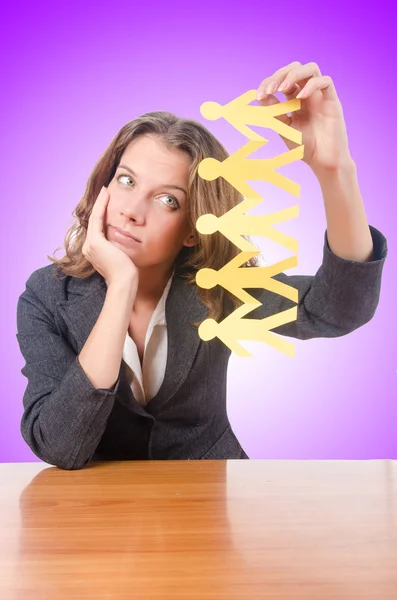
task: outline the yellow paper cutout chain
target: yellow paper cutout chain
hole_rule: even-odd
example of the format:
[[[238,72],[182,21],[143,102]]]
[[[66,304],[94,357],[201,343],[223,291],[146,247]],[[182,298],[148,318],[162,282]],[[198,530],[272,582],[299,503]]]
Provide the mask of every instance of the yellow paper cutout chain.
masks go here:
[[[297,254],[299,248],[297,240],[273,228],[273,224],[298,216],[300,208],[296,205],[270,214],[257,216],[244,214],[264,199],[247,184],[246,180],[265,180],[296,196],[300,197],[300,186],[284,176],[275,172],[277,168],[303,158],[302,133],[273,117],[300,109],[300,99],[295,99],[269,106],[247,106],[256,96],[256,90],[251,90],[223,106],[215,102],[204,102],[201,107],[201,115],[212,120],[223,117],[239,131],[251,140],[222,162],[212,158],[205,158],[198,166],[198,176],[211,181],[221,176],[247,198],[220,217],[212,214],[204,214],[196,221],[196,229],[203,234],[212,234],[218,231],[243,251],[218,271],[206,268],[198,271],[196,281],[199,286],[208,289],[220,285],[245,303],[219,323],[212,319],[207,319],[201,323],[198,332],[201,339],[208,341],[216,337],[240,356],[253,356],[236,340],[263,341],[292,358],[295,354],[295,345],[281,338],[269,330],[297,319],[297,306],[262,319],[243,319],[247,314],[262,304],[246,292],[243,288],[260,288],[269,290],[298,303],[298,290],[281,282],[273,280],[271,276],[298,265],[297,255],[293,256],[267,267],[240,267],[261,251],[242,236],[255,235],[265,236]],[[286,138],[301,144],[296,148],[269,159],[246,159],[249,155],[269,141],[250,129],[247,124],[270,128]]]
[[[237,340],[264,341],[274,348],[291,357],[295,357],[295,347],[293,343],[289,342],[273,333],[268,330],[296,320],[297,316],[297,307],[293,307],[281,312],[262,319],[242,319],[246,314],[262,304],[259,302],[251,302],[241,306],[219,323],[212,319],[207,319],[202,322],[199,327],[199,335],[205,342],[217,337],[233,351],[233,350],[239,355],[245,357],[252,357],[252,354],[247,351]]]
[[[242,268],[238,268],[251,258],[259,253],[259,249],[254,252],[241,252],[218,271],[208,268],[204,268],[199,270],[196,277],[196,282],[201,288],[210,289],[219,285],[231,292],[245,303],[257,303],[256,299],[243,290],[246,288],[256,288],[260,287],[281,295],[295,302],[298,302],[298,290],[295,288],[284,283],[272,279],[272,275],[276,275],[286,269],[297,266],[297,256],[293,256],[280,261],[277,263],[269,266]]]
[[[248,240],[241,236],[245,235],[265,236],[294,252],[298,253],[298,240],[273,228],[272,224],[284,221],[298,216],[299,212],[299,206],[297,205],[270,214],[257,216],[244,214],[255,205],[263,201],[262,197],[259,202],[257,199],[246,199],[220,217],[209,213],[201,216],[196,222],[196,229],[203,234],[212,234],[217,231],[219,231],[240,249],[244,251],[254,251],[258,249]]]
[[[247,125],[265,127],[273,130],[282,136],[298,144],[302,144],[302,133],[286,124],[273,117],[292,112],[300,109],[300,99],[293,99],[266,107],[249,105],[252,101],[256,99],[257,90],[253,89],[248,91],[225,105],[222,105],[216,102],[204,102],[199,109],[203,117],[209,120],[216,120],[222,117],[241,133],[245,135],[251,140],[264,140],[266,139],[250,129]]]
[[[214,158],[205,158],[199,164],[198,169],[198,173],[201,178],[211,181],[221,176],[237,190],[242,194],[251,197],[258,197],[258,194],[247,184],[245,180],[265,180],[273,184],[298,197],[300,196],[300,185],[292,181],[283,175],[274,171],[275,169],[303,158],[304,150],[303,145],[272,158],[252,159],[246,158],[260,147],[268,142],[250,141],[229,156],[222,162]],[[260,107],[266,110],[267,107]]]

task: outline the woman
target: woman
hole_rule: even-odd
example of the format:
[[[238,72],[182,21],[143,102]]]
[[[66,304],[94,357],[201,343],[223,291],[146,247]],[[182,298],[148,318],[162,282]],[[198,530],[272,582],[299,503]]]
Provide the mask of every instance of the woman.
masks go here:
[[[23,400],[22,435],[32,450],[40,459],[64,469],[80,469],[93,460],[156,459],[229,459],[249,458],[231,429],[226,410],[226,377],[230,350],[218,339],[201,341],[196,328],[206,317],[220,321],[242,303],[220,287],[208,290],[196,286],[196,272],[204,266],[218,270],[240,252],[236,247],[219,233],[199,236],[194,224],[202,214],[222,215],[243,199],[222,177],[208,182],[197,175],[198,164],[208,156],[223,161],[229,154],[214,136],[198,122],[159,111],[140,116],[122,127],[96,165],[74,214],[77,220],[65,237],[66,256],[31,273],[17,306],[18,341],[26,363],[21,372],[29,379]],[[379,298],[382,269],[388,248],[383,234],[365,222],[358,197],[350,197],[347,204],[339,186],[343,175],[344,194],[350,193],[355,184],[353,164],[348,153],[341,111],[334,90],[323,93],[331,84],[310,66],[293,62],[262,82],[259,91],[268,91],[262,104],[278,102],[267,88],[272,80],[277,86],[287,77],[294,91],[285,95],[293,98],[302,87],[311,91],[299,111],[280,118],[302,130],[306,161],[320,179],[326,203],[338,191],[338,204],[332,211],[328,204],[323,263],[315,276],[289,276],[282,272],[274,278],[299,289],[298,320],[273,329],[276,333],[300,339],[343,336],[368,322],[374,315]],[[248,290],[263,303],[246,318],[263,318],[296,305],[291,301],[268,290]],[[357,258],[334,252],[330,247],[331,233],[335,248],[344,240],[348,252],[357,252]],[[344,239],[335,234],[338,217]],[[254,258],[246,266],[258,266]]]

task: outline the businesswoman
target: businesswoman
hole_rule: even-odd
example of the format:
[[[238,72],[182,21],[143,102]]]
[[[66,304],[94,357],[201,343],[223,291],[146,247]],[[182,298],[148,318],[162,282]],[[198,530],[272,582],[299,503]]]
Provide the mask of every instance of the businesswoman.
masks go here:
[[[65,237],[65,256],[31,273],[17,306],[17,339],[26,363],[22,370],[28,381],[23,400],[22,435],[36,456],[63,469],[77,469],[97,460],[248,458],[229,422],[226,407],[226,379],[230,350],[218,339],[202,341],[196,327],[207,317],[220,321],[242,303],[219,286],[208,290],[196,286],[197,270],[207,267],[218,270],[239,253],[239,249],[220,233],[200,236],[194,225],[202,214],[222,215],[242,200],[241,195],[222,177],[209,182],[198,177],[198,164],[208,156],[222,161],[229,155],[221,144],[201,123],[159,111],[142,115],[122,127],[94,167],[83,195],[74,212],[75,222]],[[374,315],[379,298],[382,271],[388,245],[382,233],[367,223],[357,183],[355,165],[349,153],[342,111],[331,79],[321,75],[315,62],[303,65],[294,61],[264,80],[257,91],[266,93],[259,102],[265,105],[279,102],[273,94],[283,81],[290,84],[284,92],[288,99],[302,93],[302,110],[278,118],[302,131],[305,148],[304,161],[312,168],[322,187],[327,218],[322,265],[314,276],[277,274],[274,278],[298,289],[297,321],[274,328],[273,332],[300,339],[343,336],[368,322]],[[250,292],[262,302],[247,318],[263,318],[297,305],[288,299],[263,289]],[[244,267],[259,266],[253,258]]]

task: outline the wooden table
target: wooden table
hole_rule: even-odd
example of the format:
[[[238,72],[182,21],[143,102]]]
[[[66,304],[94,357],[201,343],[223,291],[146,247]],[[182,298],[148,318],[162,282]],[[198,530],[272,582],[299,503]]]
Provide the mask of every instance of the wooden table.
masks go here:
[[[5,600],[154,599],[213,600],[254,599],[323,600],[366,599],[397,600],[397,461],[385,460],[361,461],[204,460],[200,461],[149,461],[98,463],[82,470],[66,471],[41,463],[0,464],[0,599]]]

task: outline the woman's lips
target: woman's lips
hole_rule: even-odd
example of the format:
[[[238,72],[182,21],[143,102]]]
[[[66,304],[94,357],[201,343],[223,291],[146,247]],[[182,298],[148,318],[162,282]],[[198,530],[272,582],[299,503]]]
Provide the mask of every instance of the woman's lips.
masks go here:
[[[128,232],[125,231],[116,227],[112,226],[113,229],[115,233],[115,237],[123,241],[128,241],[126,240],[133,242],[141,243],[141,240],[140,240]]]

